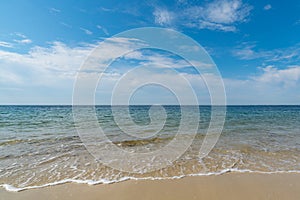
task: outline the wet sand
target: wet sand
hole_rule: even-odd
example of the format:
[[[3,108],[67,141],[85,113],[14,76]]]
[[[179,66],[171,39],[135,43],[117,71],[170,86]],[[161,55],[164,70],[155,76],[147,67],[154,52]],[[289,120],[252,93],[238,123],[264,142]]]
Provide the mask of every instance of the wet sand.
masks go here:
[[[103,199],[108,200],[112,199],[116,200],[155,199],[157,200],[162,199],[166,200],[170,199],[174,200],[185,199],[220,199],[224,200],[241,199],[247,200],[254,199],[279,199],[300,200],[300,174],[295,173],[281,174],[268,174],[246,173],[226,173],[228,174],[207,176],[189,177],[173,180],[147,180],[127,181],[105,185],[101,184],[91,186],[83,184],[74,184],[74,183],[51,186],[44,188],[27,190],[19,192],[8,192],[3,189],[0,190],[0,200],[25,200],[23,199],[37,200],[41,199],[46,200],[52,200],[56,199],[67,200],[90,200]]]

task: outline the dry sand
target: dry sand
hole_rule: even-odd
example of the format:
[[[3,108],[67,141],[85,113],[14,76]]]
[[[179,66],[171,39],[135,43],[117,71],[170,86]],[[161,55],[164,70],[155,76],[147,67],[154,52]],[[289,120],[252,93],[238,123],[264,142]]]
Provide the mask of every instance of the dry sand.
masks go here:
[[[158,180],[152,181],[148,180],[128,181],[106,185],[97,185],[91,186],[83,184],[65,184],[37,189],[28,190],[20,192],[8,192],[3,189],[0,190],[0,199],[3,200],[51,200],[55,199],[64,200],[95,200],[103,199],[108,200],[112,199],[117,200],[142,200],[153,199],[157,200],[161,199],[166,200],[170,199],[174,200],[195,199],[206,199],[204,200],[214,199],[231,200],[236,199],[241,200],[256,199],[269,199],[300,200],[300,174],[293,173],[285,174],[268,174],[246,173],[228,173],[223,175],[213,176],[188,177],[175,180]]]

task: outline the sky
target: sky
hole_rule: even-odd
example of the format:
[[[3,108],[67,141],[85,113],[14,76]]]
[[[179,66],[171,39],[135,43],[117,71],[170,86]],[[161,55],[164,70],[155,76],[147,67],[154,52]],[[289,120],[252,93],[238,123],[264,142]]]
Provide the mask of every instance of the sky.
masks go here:
[[[90,54],[102,41],[121,32],[136,28],[149,27],[157,27],[173,29],[190,37],[196,41],[207,51],[219,70],[224,83],[228,104],[242,105],[247,104],[300,104],[300,2],[296,0],[281,1],[277,0],[216,0],[190,1],[184,0],[164,1],[141,1],[137,0],[125,1],[93,1],[47,0],[43,1],[9,0],[11,1],[0,1],[0,104],[72,104],[73,88],[78,70]],[[97,88],[95,99],[96,104],[109,104],[114,85],[127,71],[139,65],[152,64],[153,68],[137,72],[133,78],[137,82],[149,78],[156,80],[169,80],[174,87],[180,87],[182,83],[175,78],[174,71],[157,66],[167,65],[176,68],[176,72],[186,77],[191,84],[199,100],[199,104],[210,104],[209,96],[202,79],[185,60],[177,55],[158,50],[143,49],[129,54],[117,59],[105,73]],[[153,103],[176,104],[176,95],[165,88],[155,85],[150,85],[135,92],[130,101],[134,104],[148,104]],[[121,43],[106,47],[106,56],[111,56],[110,52],[126,47],[134,41],[121,41]],[[125,91],[127,85],[122,85]]]

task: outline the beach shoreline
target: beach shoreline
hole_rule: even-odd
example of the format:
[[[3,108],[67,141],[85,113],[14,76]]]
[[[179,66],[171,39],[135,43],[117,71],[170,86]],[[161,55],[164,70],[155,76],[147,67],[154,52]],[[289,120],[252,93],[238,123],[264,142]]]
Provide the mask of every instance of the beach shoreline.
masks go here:
[[[0,190],[0,200],[37,199],[43,198],[45,200],[61,199],[64,200],[77,200],[84,199],[88,200],[101,199],[107,199],[111,200],[118,199],[165,199],[226,199],[281,199],[300,199],[300,173],[280,173],[272,174],[250,173],[238,173],[232,172],[227,174],[217,175],[203,176],[185,177],[180,179],[166,180],[131,180],[110,184],[103,184],[93,185],[70,183],[63,184],[42,188],[25,190],[20,192],[9,192],[2,188]]]

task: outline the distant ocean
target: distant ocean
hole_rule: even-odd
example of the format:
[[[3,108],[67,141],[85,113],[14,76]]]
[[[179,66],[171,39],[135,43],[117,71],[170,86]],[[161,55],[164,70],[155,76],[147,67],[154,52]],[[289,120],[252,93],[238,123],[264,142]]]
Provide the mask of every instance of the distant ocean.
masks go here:
[[[70,182],[86,183],[91,184],[110,183],[132,179],[169,179],[190,176],[218,174],[235,171],[244,172],[281,173],[300,172],[300,106],[228,106],[224,129],[217,144],[207,157],[199,160],[198,153],[210,121],[210,106],[200,106],[200,115],[199,128],[192,145],[172,166],[156,171],[143,174],[122,172],[103,165],[91,156],[80,139],[76,130],[72,113],[72,106],[0,106],[0,185],[8,190],[16,191]],[[178,129],[180,121],[180,106],[164,106],[167,114],[167,119],[165,125],[158,135],[144,139],[135,139],[124,134],[115,123],[110,106],[96,106],[96,112],[99,123],[111,141],[120,147],[129,150],[142,146],[152,150],[159,148],[171,141]],[[150,119],[148,113],[150,106],[130,106],[130,112],[133,120],[141,127],[139,131],[144,131],[143,126],[148,124]]]

